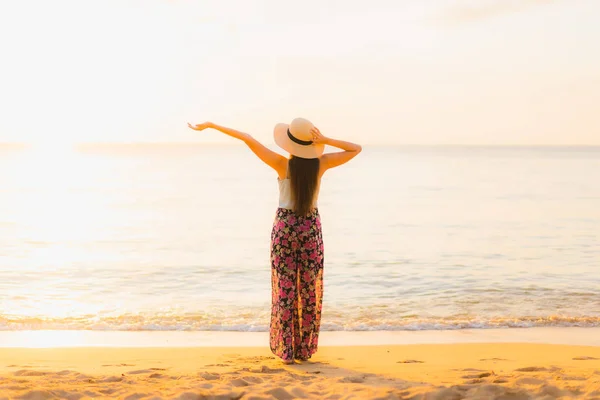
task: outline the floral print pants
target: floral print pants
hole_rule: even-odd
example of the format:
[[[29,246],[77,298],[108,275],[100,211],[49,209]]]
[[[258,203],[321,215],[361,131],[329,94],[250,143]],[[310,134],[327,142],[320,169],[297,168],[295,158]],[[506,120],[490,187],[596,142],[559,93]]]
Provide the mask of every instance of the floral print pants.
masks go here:
[[[275,355],[286,361],[294,359],[306,360],[317,351],[322,306],[323,286],[323,243],[320,218],[317,208],[304,217],[298,216],[291,210],[279,208],[276,214],[271,237],[272,304],[270,328],[270,348]]]

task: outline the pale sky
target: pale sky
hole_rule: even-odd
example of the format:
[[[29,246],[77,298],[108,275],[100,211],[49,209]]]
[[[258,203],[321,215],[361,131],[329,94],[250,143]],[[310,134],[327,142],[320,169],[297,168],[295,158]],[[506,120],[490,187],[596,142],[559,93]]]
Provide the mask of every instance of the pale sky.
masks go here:
[[[186,122],[198,123],[208,120],[248,132],[271,144],[273,125],[301,116],[312,120],[326,136],[369,144],[549,144],[600,145],[600,0],[305,0],[296,2],[275,0],[21,0],[0,2],[0,141],[63,145],[78,142],[153,142],[232,141],[216,132],[197,132],[187,129]]]

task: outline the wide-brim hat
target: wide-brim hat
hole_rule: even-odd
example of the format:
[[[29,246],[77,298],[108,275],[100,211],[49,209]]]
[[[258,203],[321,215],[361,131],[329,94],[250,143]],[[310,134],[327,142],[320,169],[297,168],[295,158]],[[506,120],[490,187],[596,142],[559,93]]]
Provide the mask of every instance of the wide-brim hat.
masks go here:
[[[322,144],[314,144],[312,140],[313,136],[311,130],[314,126],[309,120],[302,118],[295,118],[290,124],[278,123],[274,129],[274,139],[277,145],[291,154],[297,157],[310,159],[314,158],[318,158],[323,154],[325,146]]]

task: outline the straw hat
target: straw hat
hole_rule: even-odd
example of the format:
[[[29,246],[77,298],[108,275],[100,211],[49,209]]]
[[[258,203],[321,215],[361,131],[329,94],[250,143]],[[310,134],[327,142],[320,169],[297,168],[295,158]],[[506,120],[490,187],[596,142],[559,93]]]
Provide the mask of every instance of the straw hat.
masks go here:
[[[321,144],[313,144],[311,130],[314,125],[306,119],[302,118],[295,118],[289,125],[284,123],[278,123],[274,129],[274,139],[277,145],[291,154],[298,157],[310,159],[319,157],[323,154],[325,145]]]

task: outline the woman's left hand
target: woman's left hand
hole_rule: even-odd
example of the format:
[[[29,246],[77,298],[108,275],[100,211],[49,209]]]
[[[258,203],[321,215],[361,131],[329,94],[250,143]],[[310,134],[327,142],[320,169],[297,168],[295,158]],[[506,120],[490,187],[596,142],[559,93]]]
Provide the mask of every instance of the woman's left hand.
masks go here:
[[[328,138],[325,137],[316,126],[311,129],[311,133],[313,138],[312,140],[313,144],[326,144]]]
[[[200,131],[204,130],[208,128],[210,128],[214,125],[210,122],[205,122],[205,123],[193,125],[189,123],[188,122],[188,127],[195,130]]]

